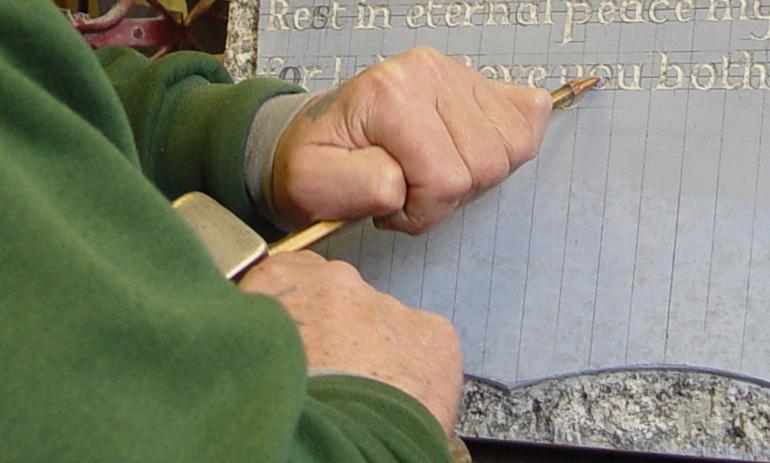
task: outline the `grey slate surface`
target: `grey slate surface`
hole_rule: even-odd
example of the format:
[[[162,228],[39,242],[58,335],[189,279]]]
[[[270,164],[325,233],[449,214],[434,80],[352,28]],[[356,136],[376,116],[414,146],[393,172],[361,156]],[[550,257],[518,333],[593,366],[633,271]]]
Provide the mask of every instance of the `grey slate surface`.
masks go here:
[[[410,28],[404,19],[417,0],[386,2],[391,12],[390,29],[356,29],[356,10],[352,1],[340,0],[339,31],[327,26],[302,30],[269,30],[271,9],[284,13],[285,22],[298,7],[319,8],[331,2],[269,0],[263,3],[258,42],[230,42],[234,59],[258,74],[296,80],[314,90],[326,89],[379,59],[416,45],[430,45],[470,63],[486,75],[504,80],[508,72],[527,66],[521,83],[528,84],[527,73],[539,65],[545,74],[532,82],[552,89],[560,85],[561,72],[614,70],[604,89],[589,94],[577,108],[555,115],[538,159],[520,169],[511,178],[425,236],[411,237],[376,231],[370,225],[338,235],[318,249],[327,255],[354,263],[374,286],[412,305],[436,311],[451,318],[461,334],[468,373],[513,382],[587,369],[641,364],[688,365],[725,369],[761,378],[770,379],[770,150],[763,136],[770,129],[769,102],[756,69],[747,89],[742,89],[744,51],[768,71],[768,40],[753,40],[769,22],[753,20],[748,7],[746,20],[708,21],[708,0],[697,0],[693,22],[599,24],[595,10],[588,24],[574,26],[573,40],[565,42],[566,1],[551,0],[553,25]],[[664,53],[671,76],[674,63],[686,74],[677,90],[660,89]],[[713,89],[701,91],[708,66],[721,73],[723,56],[729,60],[728,78],[713,78]],[[616,71],[620,65],[626,71],[623,86],[629,88],[634,64],[641,66],[638,90],[623,90]],[[496,2],[516,8],[526,2]],[[586,3],[597,9],[600,1]],[[725,91],[725,84],[740,87]]]

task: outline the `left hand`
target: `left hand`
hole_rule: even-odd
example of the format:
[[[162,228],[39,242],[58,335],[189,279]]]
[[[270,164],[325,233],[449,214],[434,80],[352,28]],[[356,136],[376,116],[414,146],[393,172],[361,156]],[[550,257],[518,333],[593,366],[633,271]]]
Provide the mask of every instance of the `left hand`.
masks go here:
[[[419,234],[431,228],[454,211],[459,205],[471,200],[503,180],[522,164],[534,157],[543,138],[551,108],[551,98],[547,91],[497,83],[486,79],[460,62],[428,48],[416,48],[370,68],[341,87],[311,101],[290,124],[279,141],[276,151],[273,174],[273,191],[276,208],[284,223],[297,227],[323,219],[353,219],[373,215],[378,226]]]
[[[242,291],[275,295],[296,322],[302,338],[309,368],[332,371],[372,378],[402,390],[423,404],[449,433],[455,421],[463,378],[459,338],[449,321],[433,313],[407,307],[392,297],[379,292],[364,282],[355,268],[341,261],[329,261],[310,251],[290,252],[269,257],[248,271],[238,284]]]

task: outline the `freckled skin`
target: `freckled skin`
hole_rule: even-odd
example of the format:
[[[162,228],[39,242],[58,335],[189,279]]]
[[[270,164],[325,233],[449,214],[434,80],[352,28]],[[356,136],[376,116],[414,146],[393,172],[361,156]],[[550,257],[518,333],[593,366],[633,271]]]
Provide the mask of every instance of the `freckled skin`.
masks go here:
[[[448,321],[434,314],[404,306],[395,299],[379,292],[364,282],[354,267],[338,262],[329,262],[309,250],[296,253],[279,254],[265,260],[248,272],[238,284],[241,289],[248,292],[274,294],[282,302],[296,322],[302,337],[309,368],[335,371],[377,379],[407,392],[426,406],[448,432],[453,428],[460,396],[462,377],[462,365],[458,337]]]

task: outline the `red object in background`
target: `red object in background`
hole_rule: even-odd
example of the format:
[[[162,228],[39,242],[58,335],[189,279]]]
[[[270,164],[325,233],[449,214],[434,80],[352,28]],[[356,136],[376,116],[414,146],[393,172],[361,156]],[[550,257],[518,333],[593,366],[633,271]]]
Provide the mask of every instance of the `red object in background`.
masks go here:
[[[185,25],[176,21],[172,15],[155,0],[149,0],[149,4],[162,15],[155,18],[125,18],[133,4],[133,0],[119,0],[103,15],[92,19],[86,14],[65,12],[72,24],[78,29],[89,44],[96,49],[108,45],[120,45],[132,47],[161,47],[159,54],[163,54],[188,37]]]

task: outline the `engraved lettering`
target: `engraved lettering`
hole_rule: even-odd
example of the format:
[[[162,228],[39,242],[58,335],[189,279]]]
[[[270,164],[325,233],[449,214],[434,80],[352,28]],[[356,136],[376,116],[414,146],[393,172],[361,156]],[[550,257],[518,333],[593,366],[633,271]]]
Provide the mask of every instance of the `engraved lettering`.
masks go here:
[[[661,61],[660,68],[660,76],[658,84],[655,88],[655,90],[669,90],[676,89],[682,86],[684,74],[680,65],[670,63],[668,54],[664,52],[660,52],[660,57]],[[675,75],[673,85],[669,85],[669,82],[672,70]]]
[[[670,2],[667,0],[653,0],[650,5],[649,12],[649,17],[651,22],[655,24],[662,24],[668,21],[668,18],[662,18],[658,16],[658,7],[662,6],[666,8],[670,8]]]
[[[716,70],[714,64],[710,63],[698,63],[693,68],[691,78],[692,86],[699,90],[710,90],[714,85],[716,81]],[[702,77],[702,70],[706,70],[706,84],[702,83],[700,79]]]
[[[267,28],[268,31],[283,30],[291,30],[285,18],[286,13],[289,8],[288,2],[284,0],[271,0]]]
[[[358,10],[356,26],[353,29],[388,29],[392,28],[391,23],[391,15],[390,10],[387,5],[369,5],[363,0],[358,3],[357,12]],[[380,25],[377,25],[377,19],[382,18]]]
[[[562,41],[562,45],[573,41],[573,26],[586,24],[592,17],[592,10],[590,6],[587,2],[581,0],[579,1],[565,0],[566,8],[566,13]],[[576,19],[576,14],[579,16]]]

